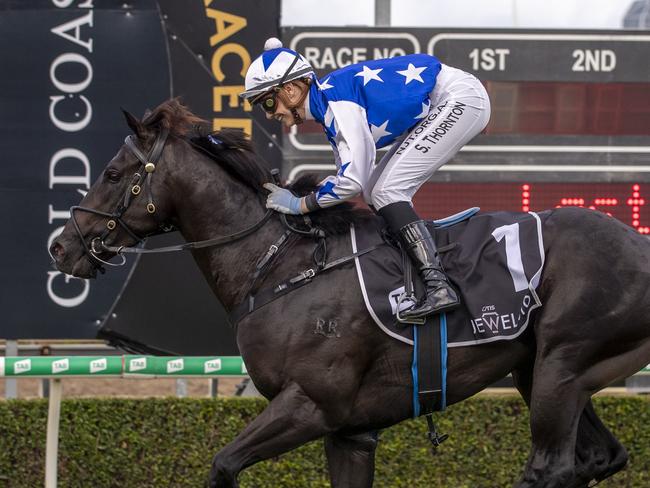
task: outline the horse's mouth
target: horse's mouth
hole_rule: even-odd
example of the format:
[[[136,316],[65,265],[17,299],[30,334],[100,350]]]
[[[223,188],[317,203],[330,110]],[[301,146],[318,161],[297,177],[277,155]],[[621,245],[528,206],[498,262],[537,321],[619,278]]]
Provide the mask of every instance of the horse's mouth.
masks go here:
[[[92,242],[88,243],[88,247],[85,249],[62,239],[53,244],[49,250],[53,265],[58,270],[68,275],[78,278],[88,279],[97,277],[98,270],[104,273],[107,267],[118,267],[126,264],[126,259],[123,254],[119,254],[109,251],[105,251],[101,245],[97,245]]]
[[[97,274],[97,266],[92,263],[88,257],[84,255],[84,256],[75,263],[72,269],[70,274],[75,277],[88,279],[92,278],[96,278]]]
[[[65,274],[70,275],[76,278],[81,278],[85,279],[96,278],[97,274],[97,268],[86,255],[81,255],[76,261],[72,262],[66,259],[62,261],[58,260],[53,261],[53,266],[58,270]]]

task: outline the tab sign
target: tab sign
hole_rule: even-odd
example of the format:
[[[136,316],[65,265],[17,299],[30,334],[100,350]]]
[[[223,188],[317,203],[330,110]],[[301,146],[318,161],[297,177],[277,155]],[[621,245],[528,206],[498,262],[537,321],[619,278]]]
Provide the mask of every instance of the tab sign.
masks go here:
[[[106,358],[102,358],[100,359],[94,360],[90,362],[90,374],[95,373],[106,370],[107,368],[107,360]]]
[[[211,373],[220,371],[222,367],[221,361],[220,357],[219,359],[209,360],[205,362],[204,367],[204,373]]]
[[[57,360],[52,363],[52,374],[55,374],[64,372],[69,370],[69,359],[65,358],[66,359]]]
[[[131,359],[129,362],[129,372],[132,372],[139,371],[147,368],[147,359],[143,357],[144,358],[139,358]]]
[[[31,369],[31,362],[30,358],[25,360],[21,360],[14,363],[14,374],[18,374],[25,373],[29,372]]]
[[[184,368],[184,361],[181,357],[181,359],[177,359],[169,361],[168,360],[167,367],[167,373],[176,373],[182,371]]]

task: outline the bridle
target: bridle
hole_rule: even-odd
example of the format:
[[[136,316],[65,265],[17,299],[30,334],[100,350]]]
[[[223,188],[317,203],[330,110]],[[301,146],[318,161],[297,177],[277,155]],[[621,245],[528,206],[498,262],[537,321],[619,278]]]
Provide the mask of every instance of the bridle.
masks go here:
[[[142,247],[146,238],[154,234],[171,232],[175,230],[173,226],[161,221],[156,218],[156,207],[153,201],[152,186],[152,176],[160,159],[169,135],[169,129],[162,127],[151,149],[146,156],[138,145],[137,140],[133,135],[126,136],[125,143],[127,147],[140,163],[140,167],[134,174],[123,198],[112,213],[105,212],[90,208],[79,206],[74,206],[70,208],[71,217],[75,230],[82,243],[85,254],[94,266],[104,274],[104,265],[117,267],[126,264],[125,253],[141,254],[150,253],[160,253],[196,249],[220,245],[236,241],[252,233],[262,227],[273,214],[273,210],[268,209],[262,219],[244,230],[225,236],[219,236],[211,239],[152,249],[146,249]],[[122,218],[132,202],[144,190],[147,196],[146,212],[157,220],[159,232],[153,232],[145,236],[140,236],[127,225]],[[80,228],[75,215],[76,211],[80,211],[108,218],[104,232],[87,243]],[[136,246],[132,247],[122,246],[113,246],[106,244],[105,240],[118,226],[125,230],[128,235],[136,241]],[[113,263],[103,260],[98,256],[103,252],[111,252],[121,257],[121,262]]]

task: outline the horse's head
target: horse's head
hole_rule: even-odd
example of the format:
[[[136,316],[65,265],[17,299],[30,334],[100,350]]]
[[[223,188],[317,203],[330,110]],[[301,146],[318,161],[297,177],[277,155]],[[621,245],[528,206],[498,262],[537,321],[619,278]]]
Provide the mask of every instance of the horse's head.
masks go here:
[[[133,133],[99,176],[79,205],[71,208],[71,217],[59,237],[54,240],[50,248],[50,252],[58,269],[65,273],[84,278],[93,277],[116,254],[108,250],[106,246],[130,246],[142,241],[145,237],[161,233],[168,229],[172,210],[171,190],[166,176],[171,166],[168,162],[172,157],[171,139],[182,134],[186,128],[201,121],[175,99],[164,103],[140,121],[125,111],[126,120]]]

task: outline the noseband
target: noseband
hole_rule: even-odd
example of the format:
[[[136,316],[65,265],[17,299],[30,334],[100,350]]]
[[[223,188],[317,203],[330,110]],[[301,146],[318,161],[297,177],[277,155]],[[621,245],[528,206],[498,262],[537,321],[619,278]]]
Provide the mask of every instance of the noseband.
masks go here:
[[[114,266],[122,266],[126,263],[125,253],[132,253],[136,254],[169,252],[205,248],[224,244],[236,241],[252,233],[264,225],[273,214],[273,210],[268,209],[262,219],[250,227],[231,235],[221,236],[206,240],[153,249],[145,249],[141,246],[148,236],[140,236],[127,225],[121,218],[133,200],[144,190],[147,195],[146,211],[157,221],[159,229],[164,233],[175,230],[173,226],[160,221],[156,217],[156,207],[153,201],[151,179],[161,156],[169,134],[169,129],[162,128],[147,156],[139,147],[134,136],[130,135],[126,137],[125,144],[141,164],[138,170],[134,174],[122,200],[112,213],[104,212],[90,208],[78,206],[71,207],[71,218],[76,232],[82,243],[86,255],[95,267],[105,273],[103,265]],[[106,228],[102,234],[90,240],[90,245],[86,241],[74,214],[78,211],[85,212],[107,218]],[[135,240],[138,247],[114,246],[107,245],[104,241],[112,231],[116,229],[118,225],[131,237]],[[101,259],[98,255],[103,252],[111,252],[121,257],[121,261],[117,263],[111,263]]]

